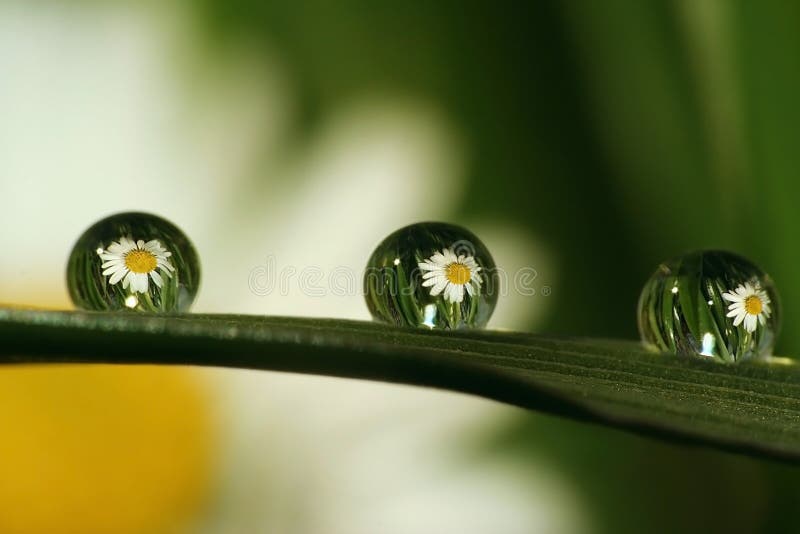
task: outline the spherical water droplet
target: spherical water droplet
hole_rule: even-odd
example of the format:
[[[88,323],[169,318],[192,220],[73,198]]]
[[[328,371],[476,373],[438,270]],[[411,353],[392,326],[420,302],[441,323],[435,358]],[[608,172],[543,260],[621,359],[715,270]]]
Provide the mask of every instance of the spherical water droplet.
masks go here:
[[[464,228],[444,223],[419,223],[399,229],[381,242],[370,257],[365,274],[364,286],[366,302],[373,317],[381,322],[432,329],[453,329],[483,327],[488,321],[496,305],[499,283],[494,261],[483,243],[473,234]]]
[[[780,305],[777,293],[771,278],[751,262],[735,254],[721,251],[697,251],[662,263],[645,285],[639,301],[638,312],[639,329],[644,343],[651,349],[680,354],[697,354],[729,363],[771,355],[780,324]]]
[[[181,230],[171,223],[159,217],[143,213],[122,213],[101,220],[86,230],[73,247],[67,266],[67,280],[69,292],[74,304],[80,309],[101,311],[130,310],[149,312],[187,312],[196,297],[200,279],[199,259],[192,244]]]

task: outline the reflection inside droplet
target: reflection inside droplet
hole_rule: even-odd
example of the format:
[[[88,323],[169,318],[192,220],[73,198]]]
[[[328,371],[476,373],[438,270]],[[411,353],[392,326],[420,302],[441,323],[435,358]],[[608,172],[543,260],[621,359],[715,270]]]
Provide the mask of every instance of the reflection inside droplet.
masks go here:
[[[447,223],[426,222],[406,226],[392,233],[377,246],[368,260],[364,278],[365,300],[374,319],[391,324],[446,330],[484,327],[491,315],[497,302],[499,278],[493,259],[483,243],[467,229]]]
[[[79,309],[103,311],[130,310],[161,313],[183,312],[188,310],[197,292],[200,270],[197,254],[185,234],[173,224],[159,217],[144,213],[121,213],[98,221],[83,233],[74,246],[69,258],[67,268],[68,290],[73,301]]]
[[[639,330],[646,346],[654,350],[680,354],[697,354],[713,358],[720,362],[731,363],[771,355],[780,326],[780,302],[772,280],[765,272],[745,258],[725,251],[706,250],[693,252],[663,262],[644,286],[639,303]]]

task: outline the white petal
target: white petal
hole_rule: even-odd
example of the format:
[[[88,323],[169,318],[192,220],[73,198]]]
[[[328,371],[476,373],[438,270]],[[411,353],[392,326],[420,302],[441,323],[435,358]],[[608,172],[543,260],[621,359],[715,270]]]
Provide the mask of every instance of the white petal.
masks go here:
[[[446,302],[451,302],[452,300],[451,290],[452,284],[448,284],[446,288],[444,290],[443,297]]]
[[[726,316],[729,317],[733,317],[745,313],[743,309],[739,308],[735,308],[737,309],[732,309],[728,312]]]
[[[467,283],[465,286],[467,292],[470,296],[474,296],[475,292],[475,289],[472,283]]]
[[[474,290],[475,295],[480,295],[481,293],[481,285],[477,283],[472,283],[474,284],[471,284]],[[480,279],[476,279],[476,281],[478,280]]]
[[[722,294],[723,299],[724,299],[731,302],[741,302],[745,299],[744,298],[731,292],[727,292]]]
[[[123,253],[128,252],[136,247],[135,243],[130,239],[126,238],[122,238],[119,242],[119,252]],[[110,251],[112,247],[109,247]]]
[[[435,296],[439,295],[442,291],[443,289],[447,288],[449,284],[446,279],[444,282],[440,282],[433,286],[433,287],[430,291],[430,296]]]
[[[765,325],[766,321],[766,318],[764,314],[762,313],[763,314],[759,314],[758,317],[759,321],[762,326]]]
[[[133,279],[134,273],[132,272],[128,272],[123,281],[123,289],[127,289],[130,286]]]
[[[427,279],[421,284],[426,287],[435,285],[440,284],[446,284],[448,281],[446,277],[441,276],[438,276]]]
[[[102,275],[105,276],[110,276],[117,272],[121,270],[126,272],[127,268],[123,265],[114,265],[102,271]]]
[[[464,286],[459,284],[451,284],[450,287],[451,301],[459,303],[463,301],[464,290]]]
[[[739,313],[735,318],[733,324],[734,327],[739,326],[745,318],[746,314],[742,313]]]
[[[163,287],[163,281],[162,277],[158,274],[158,272],[154,270],[149,273],[153,281],[156,285],[156,286],[160,288]]]
[[[729,305],[728,308],[730,310],[744,310],[745,306],[744,301],[740,301]]]
[[[110,279],[109,282],[110,285],[114,285],[118,283],[128,272],[127,268],[123,269],[121,269],[116,271]]]
[[[747,315],[744,320],[745,328],[748,332],[754,332],[757,327],[757,319],[755,315]]]
[[[735,292],[739,295],[743,297],[747,296],[749,292],[745,287],[746,286],[739,285],[735,290]]]
[[[137,291],[141,293],[146,293],[148,289],[148,278],[147,274],[143,273],[136,273],[132,283],[134,291]]]

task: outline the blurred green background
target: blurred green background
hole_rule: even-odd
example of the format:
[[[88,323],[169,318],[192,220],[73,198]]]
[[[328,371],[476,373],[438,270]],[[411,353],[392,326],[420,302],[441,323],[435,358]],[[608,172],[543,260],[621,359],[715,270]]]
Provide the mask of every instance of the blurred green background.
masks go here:
[[[425,135],[407,141],[457,160],[450,180],[427,175],[424,180],[385,184],[379,170],[374,177],[380,194],[363,202],[364,225],[380,228],[366,242],[381,238],[380,212],[392,204],[398,187],[418,191],[426,206],[445,205],[425,212],[470,226],[480,235],[481,224],[508,238],[504,244],[538,269],[553,294],[529,300],[538,313],[519,312],[514,328],[559,335],[636,338],[635,307],[641,285],[661,260],[696,248],[725,248],[748,256],[773,276],[782,296],[785,322],[776,353],[791,356],[800,354],[800,333],[794,332],[800,281],[793,273],[800,257],[799,181],[800,3],[788,1],[708,0],[645,1],[419,2],[206,0],[179,5],[109,3],[49,4],[55,19],[69,25],[82,16],[91,22],[98,11],[147,12],[146,22],[169,35],[176,27],[192,35],[179,46],[153,49],[181,67],[186,100],[202,115],[208,98],[246,101],[255,111],[276,101],[254,81],[228,93],[215,88],[208,97],[203,86],[224,83],[225,69],[210,71],[203,65],[235,63],[279,73],[271,87],[291,96],[286,107],[264,114],[252,131],[222,131],[212,146],[223,154],[247,146],[251,157],[234,174],[223,164],[207,183],[230,182],[233,191],[204,206],[217,230],[198,242],[205,263],[211,245],[236,231],[266,198],[293,198],[318,189],[306,174],[274,170],[299,164],[331,121],[364,102],[383,102],[378,118],[420,111],[444,124],[452,142],[430,143]],[[541,530],[532,523],[516,523],[513,532],[706,532],[797,531],[800,473],[793,467],[708,450],[661,443],[615,431],[507,409],[497,421],[491,417],[445,450],[467,464],[509,459],[517,476],[534,480],[543,468],[557,476],[580,507],[565,510],[581,518]],[[314,209],[297,216],[313,227],[334,224],[335,205],[358,206],[359,191],[333,185]],[[321,238],[282,218],[282,206],[266,203],[275,214],[269,223],[309,249],[319,245]],[[0,12],[18,17],[0,33],[0,43],[20,41],[34,8],[17,5]],[[6,199],[46,179],[6,168],[0,179]],[[403,501],[396,501],[399,515],[382,518],[383,532],[434,532],[390,518],[403,517]],[[276,312],[336,316],[336,305],[311,309],[306,301]],[[432,525],[458,526],[434,518],[455,513],[462,503],[428,509]],[[15,132],[0,125],[0,155],[13,152]],[[0,106],[16,107],[26,95],[3,92],[0,72]],[[372,145],[358,137],[350,145],[354,158],[367,157]],[[283,528],[302,533],[304,522],[288,520]],[[217,295],[205,308],[224,309],[225,298]],[[228,257],[212,259],[212,266],[236,263]],[[239,532],[217,523],[206,531]],[[36,60],[59,52],[44,46]],[[199,223],[188,223],[191,235],[202,234]],[[256,262],[271,246],[260,242]],[[426,486],[412,486],[412,492],[425,496]],[[192,107],[183,119],[193,129]],[[282,124],[273,135],[269,120]],[[138,143],[136,131],[124,141]],[[215,291],[207,277],[204,291]],[[139,200],[158,193],[150,188]]]
[[[695,248],[728,248],[754,259],[773,275],[782,293],[786,314],[778,354],[797,354],[800,340],[793,328],[800,288],[793,274],[798,263],[800,136],[800,3],[783,1],[759,2],[722,0],[492,3],[487,2],[381,3],[366,2],[277,4],[241,0],[206,3],[207,25],[221,40],[250,35],[278,49],[298,83],[304,120],[298,138],[332,108],[379,88],[421,94],[439,105],[464,135],[469,158],[459,215],[501,219],[530,229],[542,238],[557,257],[559,280],[555,303],[537,330],[560,334],[631,338],[637,336],[633,312],[641,285],[659,261]],[[665,446],[605,430],[552,421],[527,424],[525,418],[490,449],[508,447],[523,457],[533,449],[542,451],[586,493],[593,517],[592,530],[600,532],[639,532],[648,524],[669,531],[699,532],[799,528],[793,511],[800,500],[798,471],[717,453]]]

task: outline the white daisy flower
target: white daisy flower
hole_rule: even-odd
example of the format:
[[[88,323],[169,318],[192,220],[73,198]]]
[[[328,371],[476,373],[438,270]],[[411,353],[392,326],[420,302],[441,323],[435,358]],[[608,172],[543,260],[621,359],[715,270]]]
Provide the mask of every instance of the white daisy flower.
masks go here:
[[[726,300],[733,303],[728,306],[729,312],[726,317],[734,317],[733,325],[737,326],[743,322],[746,330],[751,333],[755,331],[759,323],[763,326],[767,318],[771,315],[770,300],[766,292],[757,284],[752,284],[748,282],[743,285],[740,284],[735,290],[723,293],[722,297]]]
[[[102,274],[108,278],[109,285],[114,285],[122,280],[123,288],[131,287],[132,292],[147,293],[149,285],[149,277],[160,289],[163,284],[163,280],[157,269],[170,278],[171,272],[175,270],[168,259],[171,255],[157,239],[146,242],[142,240],[135,241],[131,238],[121,237],[118,242],[114,242],[105,250],[99,250],[98,254],[104,262],[101,266],[104,270]]]
[[[481,269],[474,260],[473,256],[461,255],[457,256],[450,248],[441,250],[424,261],[417,264],[422,271],[427,271],[423,276],[424,281],[422,285],[427,287],[432,286],[430,292],[431,296],[436,296],[443,292],[446,301],[459,303],[463,301],[465,289],[470,296],[479,295],[482,281],[477,274]]]

